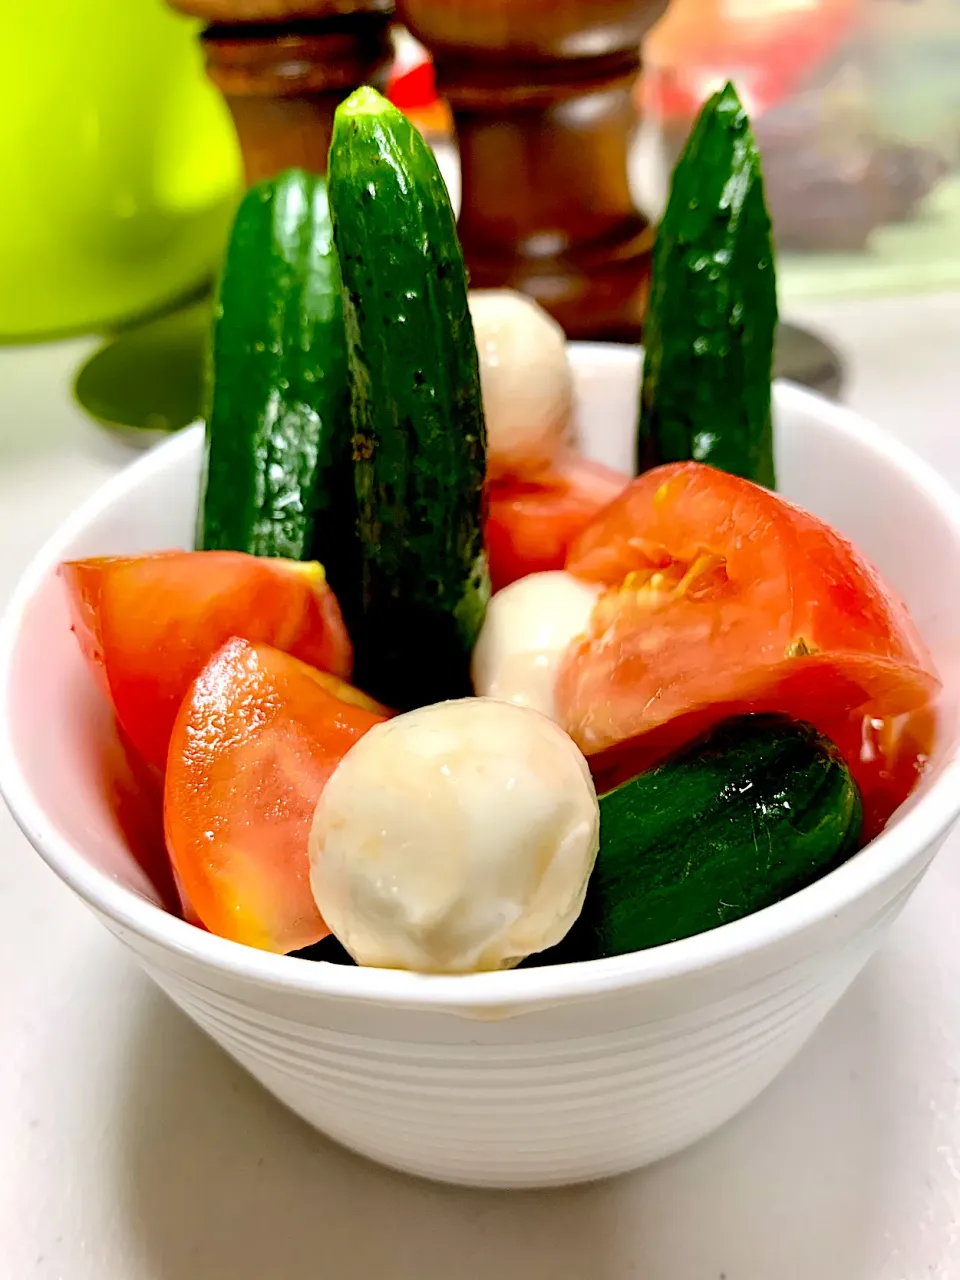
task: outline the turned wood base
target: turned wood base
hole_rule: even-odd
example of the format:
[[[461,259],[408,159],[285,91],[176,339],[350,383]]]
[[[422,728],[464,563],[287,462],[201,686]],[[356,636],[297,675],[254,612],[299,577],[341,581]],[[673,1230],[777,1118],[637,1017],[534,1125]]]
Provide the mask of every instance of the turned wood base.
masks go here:
[[[460,234],[475,287],[511,286],[527,292],[553,313],[572,338],[638,340],[648,292],[653,230],[630,196],[627,158],[637,122],[632,90],[640,68],[640,44],[647,29],[665,9],[667,0],[400,0],[397,16],[435,55],[439,87],[451,104],[460,146],[463,192]],[[209,75],[226,98],[237,127],[249,183],[294,164],[324,173],[335,107],[357,84],[382,84],[390,57],[391,0],[168,0],[212,24],[202,36]]]
[[[600,74],[595,66],[585,83],[552,81],[541,68],[502,69],[501,86],[471,84],[447,64],[441,64],[440,83],[452,103],[460,146],[463,194],[459,230],[474,287],[512,286],[530,294],[556,317],[570,337],[630,341],[639,339],[647,297],[653,228],[633,204],[627,180],[627,155],[636,124],[631,92],[640,64],[635,52]]]
[[[169,0],[174,6],[211,22],[201,37],[208,74],[224,96],[235,121],[248,184],[292,166],[325,173],[334,111],[343,98],[363,83],[383,84],[393,54],[389,35],[393,9],[389,0]]]
[[[208,74],[222,93],[232,113],[240,141],[248,184],[295,165],[320,174],[326,171],[334,112],[339,102],[360,84],[382,82],[390,61],[389,20],[387,14],[360,14],[346,18],[336,18],[276,28],[213,25],[202,36]]]
[[[474,287],[511,286],[525,291],[551,312],[573,339],[638,341],[648,294],[653,228],[633,203],[628,180],[628,157],[638,123],[633,92],[640,69],[640,45],[645,31],[667,6],[663,0],[472,0],[398,0],[398,16],[435,55],[438,87],[452,107],[461,155],[462,195],[459,231]]]

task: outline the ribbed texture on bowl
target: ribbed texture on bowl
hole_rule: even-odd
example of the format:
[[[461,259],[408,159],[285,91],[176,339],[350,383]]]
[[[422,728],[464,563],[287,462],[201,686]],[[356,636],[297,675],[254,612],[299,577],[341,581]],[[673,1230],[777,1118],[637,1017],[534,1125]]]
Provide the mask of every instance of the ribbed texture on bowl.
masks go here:
[[[567,1011],[568,1036],[531,1040],[530,1018],[509,1018],[490,1023],[442,1013],[417,1017],[412,1039],[386,1039],[319,1025],[327,1013],[342,1023],[343,1010],[313,1001],[310,1023],[273,1013],[269,991],[238,982],[234,996],[212,990],[199,980],[157,963],[128,936],[147,972],[192,1019],[282,1102],[339,1143],[396,1169],[445,1182],[492,1188],[533,1188],[595,1180],[643,1166],[689,1145],[728,1120],[758,1095],[793,1056],[864,965],[914,887],[911,882],[851,941],[682,1015],[628,1024],[637,1003],[629,992],[606,998],[607,1009],[592,1007],[590,1014],[622,1029],[578,1035],[576,1014]],[[347,1023],[377,1022],[376,1011],[353,1009]]]
[[[489,1187],[541,1187],[601,1178],[644,1165],[691,1143],[733,1116],[773,1080],[860,970],[919,880],[960,810],[960,501],[937,476],[890,439],[846,411],[789,386],[776,387],[778,472],[786,495],[810,507],[856,541],[906,599],[945,680],[940,741],[917,793],[878,840],[829,876],[763,912],[683,942],[611,961],[444,979],[308,963],[236,946],[166,915],[148,873],[135,859],[109,800],[111,779],[126,796],[132,787],[112,722],[72,639],[56,566],[61,559],[191,545],[202,460],[202,430],[188,430],[146,455],[69,521],[29,568],[0,627],[0,786],[24,832],[58,876],[89,905],[179,1006],[286,1105],[346,1146],[402,1170],[440,1180]],[[582,434],[595,460],[624,468],[632,457],[639,374],[638,353],[625,347],[571,347]]]

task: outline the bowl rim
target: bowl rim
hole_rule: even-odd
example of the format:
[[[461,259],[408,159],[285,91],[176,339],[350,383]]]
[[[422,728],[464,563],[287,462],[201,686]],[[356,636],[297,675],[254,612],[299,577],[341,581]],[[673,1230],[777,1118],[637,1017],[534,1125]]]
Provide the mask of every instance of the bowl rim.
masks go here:
[[[471,1015],[487,1009],[502,1016],[662,983],[744,959],[834,917],[904,869],[923,850],[935,845],[960,815],[960,737],[953,745],[929,791],[854,858],[800,892],[750,916],[699,935],[645,951],[602,960],[469,975],[431,975],[329,964],[260,951],[195,928],[87,863],[79,849],[49,822],[17,760],[11,729],[11,665],[25,610],[73,541],[97,516],[163,466],[171,466],[194,449],[199,426],[192,426],[154,448],[109,479],[53,532],[24,570],[0,622],[0,791],[23,834],[47,864],[81,898],[121,931],[128,931],[161,949],[232,978],[292,994],[354,1002]],[[816,414],[826,426],[879,456],[910,479],[960,539],[960,494],[902,443],[855,412],[789,382],[775,383],[775,406]],[[572,344],[573,351],[592,361],[624,370],[637,359],[636,349],[612,350],[604,344]]]

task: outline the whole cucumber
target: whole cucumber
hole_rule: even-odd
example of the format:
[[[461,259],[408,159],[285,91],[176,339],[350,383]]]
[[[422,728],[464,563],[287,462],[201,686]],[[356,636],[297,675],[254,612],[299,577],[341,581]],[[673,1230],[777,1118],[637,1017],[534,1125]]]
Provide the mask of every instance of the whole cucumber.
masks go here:
[[[448,194],[431,150],[405,117],[371,88],[355,92],[336,112],[329,162],[330,195],[336,243],[342,270],[351,391],[354,473],[362,567],[360,615],[353,632],[358,683],[378,699],[400,710],[470,693],[469,658],[483,619],[490,589],[483,543],[485,436],[477,352],[467,298],[466,274]]]
[[[540,957],[540,963],[600,958],[646,949],[707,931],[765,908],[812,883],[847,859],[857,849],[863,810],[857,785],[833,744],[808,725],[773,715],[753,715],[729,720],[673,758],[600,797],[600,849],[581,916],[559,948]]]
[[[237,212],[220,281],[209,368],[206,460],[200,543],[203,548],[238,550],[257,555],[322,560],[334,592],[347,591],[356,578],[355,501],[353,497],[347,361],[340,278],[324,180],[294,168],[249,189]]]
[[[638,471],[666,462],[697,460],[771,488],[775,485],[771,400],[771,379],[777,312],[775,267],[770,220],[765,201],[761,161],[747,115],[731,83],[705,103],[676,166],[653,254],[651,292],[644,324],[644,366],[638,439]]]

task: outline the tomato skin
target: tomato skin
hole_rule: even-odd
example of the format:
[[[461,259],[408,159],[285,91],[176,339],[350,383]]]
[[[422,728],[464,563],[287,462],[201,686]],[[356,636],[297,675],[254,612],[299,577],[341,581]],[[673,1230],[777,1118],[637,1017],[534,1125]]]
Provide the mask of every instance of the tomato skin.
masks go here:
[[[599,786],[606,787],[660,760],[729,715],[775,710],[812,723],[838,742],[850,764],[860,768],[867,811],[881,813],[915,770],[901,767],[895,788],[861,765],[859,734],[865,715],[884,722],[929,707],[940,687],[932,663],[906,610],[859,552],[822,521],[764,489],[695,462],[663,466],[641,476],[580,535],[571,548],[566,568],[576,575],[609,587],[595,609],[588,635],[569,648],[558,675],[556,696],[562,722],[590,759]]]
[[[849,766],[864,799],[862,842],[866,843],[880,833],[893,814],[912,792],[923,772],[933,748],[936,732],[936,711],[932,703],[904,716],[881,719],[855,714],[842,721],[824,722],[822,731],[835,743]]]
[[[569,454],[534,479],[504,478],[489,482],[486,540],[493,590],[498,590],[516,580],[533,573],[563,568],[572,542],[604,507],[620,494],[628,483],[628,477],[603,466]]]
[[[98,683],[108,692],[120,724],[131,743],[149,765],[163,771],[171,730],[186,690],[215,652],[233,635],[272,645],[347,680],[352,670],[352,649],[335,596],[326,584],[322,569],[317,564],[265,559],[232,552],[171,552],[135,557],[109,557],[64,563],[59,570],[67,588],[74,632]]]
[[[108,700],[112,700],[105,668],[99,616],[103,573],[93,568],[95,561],[81,562],[65,562],[60,565],[58,571],[66,586],[71,619],[71,628],[76,638],[89,669],[97,684]],[[105,568],[111,561],[104,557],[100,562]]]
[[[234,638],[215,655],[190,688],[173,728],[164,791],[164,819],[167,847],[178,880],[203,926],[220,936],[268,951],[285,953],[314,944],[329,933],[315,905],[309,883],[308,836],[315,806],[325,783],[355,740],[390,713],[356,690],[276,649]]]

